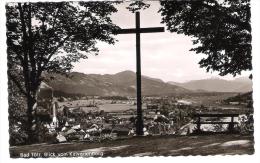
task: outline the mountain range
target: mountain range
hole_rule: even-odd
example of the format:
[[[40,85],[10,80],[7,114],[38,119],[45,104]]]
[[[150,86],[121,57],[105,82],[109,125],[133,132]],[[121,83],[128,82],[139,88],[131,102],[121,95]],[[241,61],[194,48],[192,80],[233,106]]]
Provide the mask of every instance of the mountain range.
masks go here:
[[[129,71],[124,71],[114,74],[107,74],[103,75],[97,74],[86,74],[75,72],[70,73],[67,77],[63,75],[57,74],[46,74],[45,77],[47,84],[54,88],[54,90],[62,91],[66,93],[73,93],[89,95],[110,96],[136,96],[136,76],[135,72]],[[181,87],[166,83],[159,79],[149,78],[151,77],[142,76],[142,95],[160,95],[179,94],[192,92],[189,90]]]
[[[114,74],[107,74],[103,75],[97,74],[86,74],[77,72],[73,72],[69,73],[67,77],[63,75],[51,73],[45,74],[45,81],[49,85],[55,90],[73,94],[95,95],[104,96],[136,96],[136,76],[135,72],[129,71],[124,71]],[[214,79],[196,80],[184,83],[170,82],[165,82],[159,79],[149,77],[145,76],[142,76],[142,95],[159,95],[182,94],[196,92],[214,91],[217,92],[246,92],[252,90],[252,84],[251,80],[247,80],[243,78],[230,81],[219,79]]]
[[[238,77],[240,78],[236,78],[233,80],[226,80],[217,78],[213,78],[198,80],[194,80],[187,82],[182,83],[174,82],[167,82],[170,84],[179,86],[190,90],[197,91],[219,92],[247,92],[252,91],[252,82],[249,78],[245,77]]]

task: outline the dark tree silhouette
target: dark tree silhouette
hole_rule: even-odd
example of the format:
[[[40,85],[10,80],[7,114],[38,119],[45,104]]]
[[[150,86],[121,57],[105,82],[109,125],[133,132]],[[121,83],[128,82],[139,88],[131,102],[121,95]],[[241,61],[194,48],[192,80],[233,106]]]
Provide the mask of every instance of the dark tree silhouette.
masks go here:
[[[225,76],[223,75],[231,74],[235,76],[239,74],[244,70],[252,70],[251,42],[250,7],[250,0],[241,0],[237,1],[227,0],[222,1],[214,0],[200,0],[196,1],[188,0],[178,1],[161,1],[161,7],[160,12],[162,16],[162,22],[166,23],[167,27],[170,32],[176,32],[179,34],[185,34],[194,38],[193,43],[197,47],[190,50],[208,55],[199,62],[200,66],[206,68],[207,71],[213,70],[214,71],[218,71],[220,75]]]
[[[42,79],[41,74],[45,71],[49,72],[64,73],[70,71],[73,67],[73,63],[87,58],[87,54],[98,54],[98,50],[96,46],[97,41],[102,41],[112,44],[116,41],[111,36],[118,27],[113,24],[109,16],[118,10],[113,5],[114,2],[66,2],[50,3],[8,3],[6,6],[6,12],[7,20],[6,24],[7,28],[7,44],[8,66],[8,77],[19,89],[22,94],[26,97],[27,105],[27,131],[30,138],[31,128],[33,124],[33,106],[36,101],[36,92]]]

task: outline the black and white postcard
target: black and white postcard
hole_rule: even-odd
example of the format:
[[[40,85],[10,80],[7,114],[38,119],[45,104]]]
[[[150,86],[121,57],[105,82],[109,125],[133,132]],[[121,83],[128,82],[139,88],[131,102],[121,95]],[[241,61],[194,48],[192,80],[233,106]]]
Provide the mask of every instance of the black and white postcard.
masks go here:
[[[259,76],[257,56],[259,52],[256,35],[257,20],[255,10],[259,9],[259,3],[253,0],[183,0],[93,1],[21,1],[5,1],[1,6],[3,10],[1,27],[1,43],[3,47],[1,57],[1,81],[2,103],[1,110],[5,127],[1,128],[1,137],[5,137],[4,141],[8,146],[3,149],[11,160],[43,159],[47,161],[56,158],[64,160],[69,158],[82,159],[117,157],[126,158],[169,156],[173,159],[177,156],[188,156],[190,160],[199,157],[212,159],[216,156],[233,157],[238,159],[245,156],[255,162],[257,152],[256,123],[260,117],[256,113],[260,106],[256,100],[259,95]]]

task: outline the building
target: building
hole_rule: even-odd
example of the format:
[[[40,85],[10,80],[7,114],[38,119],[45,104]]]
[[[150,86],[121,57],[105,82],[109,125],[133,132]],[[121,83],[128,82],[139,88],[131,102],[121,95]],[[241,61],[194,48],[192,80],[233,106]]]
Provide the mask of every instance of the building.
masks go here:
[[[54,100],[53,95],[53,88],[46,84],[47,83],[42,82],[39,87],[36,94],[36,114],[38,118],[38,120],[45,122],[51,122],[51,124],[54,128],[58,127],[57,111],[59,106],[58,107],[58,103]]]

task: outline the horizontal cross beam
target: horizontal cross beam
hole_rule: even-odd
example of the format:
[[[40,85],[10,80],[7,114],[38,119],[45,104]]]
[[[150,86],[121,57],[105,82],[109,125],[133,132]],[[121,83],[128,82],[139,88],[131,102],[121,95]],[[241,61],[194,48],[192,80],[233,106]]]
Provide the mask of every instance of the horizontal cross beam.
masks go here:
[[[138,29],[134,28],[125,29],[121,29],[117,31],[116,30],[116,34],[126,34],[141,33],[151,33],[160,32],[164,32],[164,27],[153,27],[151,28],[142,28]]]

